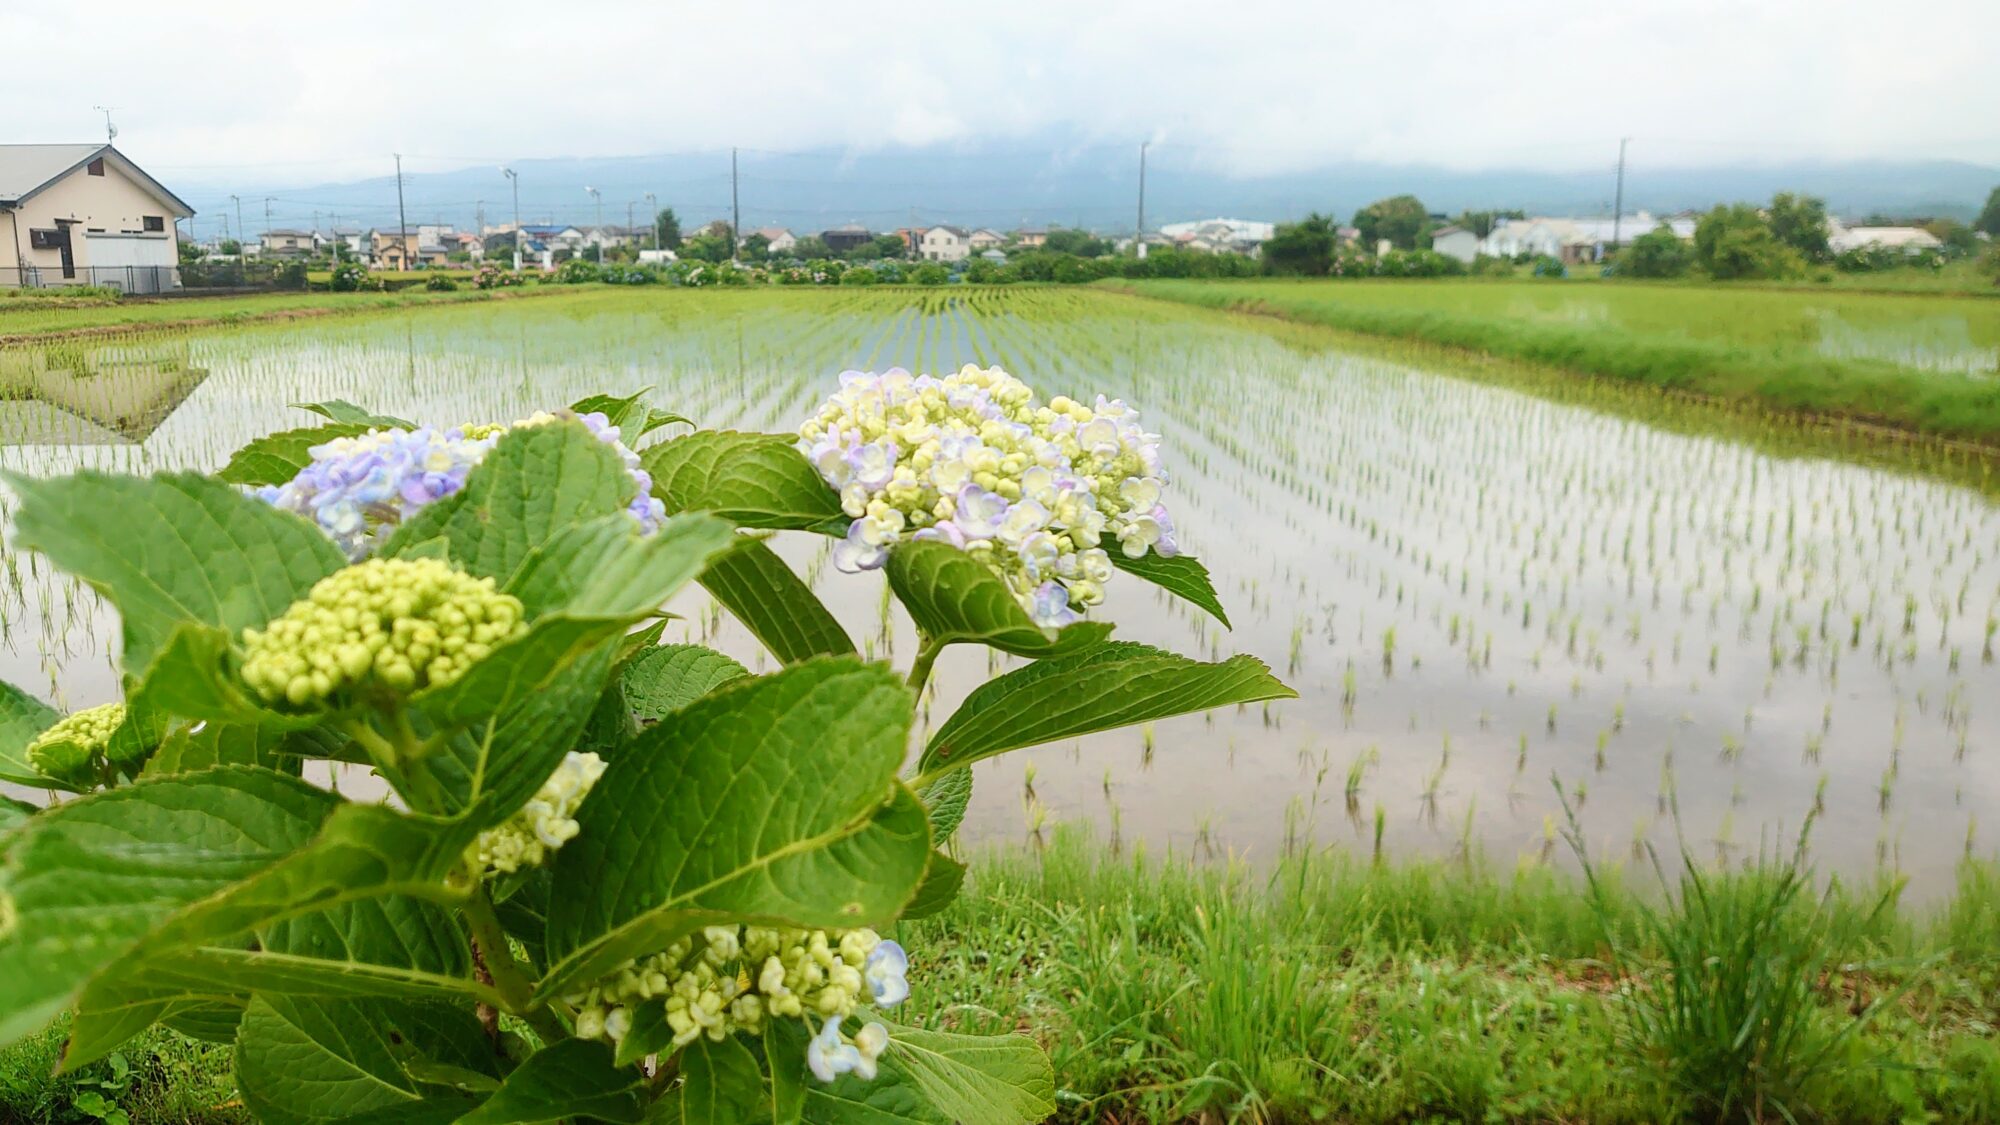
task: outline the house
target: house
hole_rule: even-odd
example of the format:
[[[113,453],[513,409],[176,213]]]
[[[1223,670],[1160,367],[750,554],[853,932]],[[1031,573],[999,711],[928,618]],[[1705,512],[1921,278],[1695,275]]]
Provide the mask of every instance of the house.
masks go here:
[[[1431,237],[1431,250],[1469,265],[1478,255],[1481,240],[1471,230],[1455,225],[1448,225],[1433,230]]]
[[[342,245],[351,256],[362,257],[368,250],[368,233],[359,229],[334,227],[329,229],[322,242]]]
[[[1942,248],[1942,242],[1928,231],[1914,226],[1867,226],[1847,227],[1837,221],[1829,221],[1828,249],[1835,254],[1862,249],[1876,249],[1894,251],[1908,255]]]
[[[780,227],[762,227],[753,232],[753,236],[761,236],[766,240],[768,253],[775,255],[789,254],[794,248],[798,240],[788,229]]]
[[[448,231],[441,234],[439,241],[448,254],[465,253],[474,261],[484,257],[484,240],[478,235],[468,232],[452,232]]]
[[[567,250],[573,253],[581,249],[584,243],[584,232],[577,227],[565,225],[533,224],[523,224],[521,228],[530,240],[542,242],[550,251]]]
[[[1218,217],[1211,219],[1165,224],[1158,229],[1170,245],[1213,252],[1230,252],[1255,255],[1263,243],[1275,236],[1276,223]]]
[[[865,227],[855,223],[850,223],[839,227],[823,231],[819,235],[832,253],[846,253],[873,240],[874,235]]]
[[[303,230],[279,228],[265,231],[259,237],[259,253],[276,257],[297,257],[310,255],[317,249],[319,242],[318,236],[313,232]]]
[[[155,292],[180,286],[177,220],[194,216],[191,208],[109,144],[34,145],[0,144],[0,215],[6,219],[0,234],[0,286],[110,285],[134,292]]]
[[[1660,220],[1643,210],[1620,218],[1564,218],[1542,217],[1498,221],[1478,250],[1494,257],[1543,256],[1558,258],[1567,264],[1601,261],[1611,250],[1665,224],[1682,240],[1693,238],[1694,219],[1685,217]]]
[[[645,241],[647,234],[652,228],[644,226],[623,226],[607,224],[601,227],[593,227],[583,231],[583,245],[590,247],[612,247],[635,246]]]
[[[1011,238],[1014,243],[1023,248],[1038,248],[1044,245],[1047,239],[1047,231],[1042,229],[1024,228],[1012,232]]]
[[[969,249],[975,253],[997,248],[1005,242],[1005,236],[988,228],[981,228],[970,233],[968,237]]]
[[[420,232],[405,234],[399,229],[384,230],[378,228],[370,233],[370,253],[377,268],[388,270],[402,270],[445,264],[449,253],[441,243],[424,243]]]
[[[924,260],[942,262],[956,262],[965,260],[971,252],[969,232],[956,226],[942,225],[929,228],[923,231],[918,241],[917,255]]]

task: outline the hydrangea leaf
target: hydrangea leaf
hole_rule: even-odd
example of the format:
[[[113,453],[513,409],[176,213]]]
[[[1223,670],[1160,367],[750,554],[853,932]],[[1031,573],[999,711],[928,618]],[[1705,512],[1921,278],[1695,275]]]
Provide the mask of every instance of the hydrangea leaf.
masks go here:
[[[764,1052],[770,1079],[771,1125],[801,1125],[805,1108],[808,1067],[806,1050],[809,1036],[803,1024],[787,1020],[766,1020],[763,1038]]]
[[[1277,679],[1260,660],[1246,654],[1209,664],[1134,642],[1108,642],[1084,652],[1041,660],[980,685],[931,737],[920,763],[920,773],[933,774],[1019,748],[1221,706],[1296,696],[1296,692]]]
[[[985,1125],[1032,1125],[1056,1112],[1054,1075],[1050,1061],[1034,1041],[1019,1035],[979,1036],[937,1032],[889,1024],[890,1045],[872,1082],[848,1074],[827,1085],[813,1084],[807,1088],[805,1120],[810,1125],[951,1125],[975,1121]]]
[[[16,518],[16,543],[41,552],[64,570],[89,582],[118,608],[123,630],[123,663],[128,676],[142,677],[179,627],[190,624],[218,629],[228,636],[272,620],[345,561],[333,543],[310,522],[246,496],[228,484],[194,473],[160,474],[149,478],[86,472],[59,478],[9,477],[22,502]]]
[[[377,427],[362,422],[334,422],[322,426],[293,429],[261,436],[235,451],[225,466],[216,475],[219,480],[238,485],[277,485],[290,481],[312,461],[311,449],[334,439],[364,434]]]
[[[569,527],[622,511],[634,496],[634,483],[613,448],[595,437],[579,422],[565,420],[512,429],[499,438],[456,493],[426,507],[394,530],[379,553],[390,558],[437,536],[448,540],[451,560],[470,573],[493,578],[505,588],[540,547]]]
[[[62,805],[37,816],[9,843],[0,891],[11,897],[18,922],[0,945],[0,1044],[39,1027],[107,966],[173,955],[197,946],[220,944],[280,920],[382,895],[409,894],[450,904],[463,895],[445,882],[476,830],[460,823],[408,816],[383,806],[350,804],[294,777],[253,767],[225,766],[190,774],[147,780]]]
[[[887,667],[841,658],[815,660],[723,688],[652,726],[614,760],[578,814],[580,833],[557,856],[548,934],[551,968],[541,990],[558,995],[568,983],[600,974],[629,958],[664,947],[695,926],[736,919],[814,927],[864,927],[893,919],[921,881],[929,856],[929,828],[921,805],[896,779],[913,713],[909,691]]]
[[[475,1103],[445,1085],[423,1082],[411,1072],[424,1073],[438,1065],[492,1075],[494,1054],[470,1009],[382,1000],[344,1001],[261,994],[250,1000],[239,1026],[235,1050],[236,1076],[245,1107],[264,1125],[323,1125],[366,1121],[438,1123],[459,1120]]]
[[[625,665],[621,673],[624,700],[630,710],[642,718],[652,720],[661,719],[726,684],[751,674],[746,668],[729,656],[704,646],[689,644],[654,646]]]
[[[942,774],[921,789],[919,794],[926,807],[934,840],[941,842],[949,840],[953,836],[964,819],[973,787],[973,776],[971,770],[951,770]]]
[[[224,1045],[233,1044],[245,1007],[243,1003],[212,1002],[192,1005],[185,1009],[168,1014],[162,1021],[166,1026],[187,1037],[203,1042]]]
[[[1112,563],[1118,569],[1155,584],[1210,614],[1227,628],[1230,623],[1206,569],[1197,559],[1187,555],[1165,557],[1152,550],[1137,559],[1130,558],[1115,548],[1108,552]]]
[[[783,663],[793,664],[819,656],[853,655],[857,650],[852,640],[817,596],[765,542],[752,536],[740,536],[731,553],[714,561],[701,580],[702,586]]]
[[[942,542],[910,541],[891,549],[886,569],[890,586],[924,636],[940,644],[967,642],[984,644],[1020,656],[1043,656],[1087,648],[1103,641],[1111,626],[1094,622],[1079,622],[1057,631],[1036,625],[1005,583],[991,568],[974,556]]]
[[[415,423],[393,416],[374,413],[345,400],[335,399],[322,402],[296,403],[289,404],[292,408],[301,409],[319,415],[335,423],[361,424],[371,428],[397,428],[411,430],[419,428]]]
[[[680,1057],[684,1079],[681,1103],[682,1125],[748,1125],[760,1119],[770,1121],[770,1109],[765,1099],[766,1083],[756,1058],[739,1038],[732,1036],[716,1042],[702,1036],[685,1047]]]
[[[458,1125],[529,1125],[585,1118],[621,1125],[636,1125],[644,1119],[643,1077],[636,1069],[615,1067],[610,1046],[582,1039],[567,1039],[537,1051],[506,1076],[499,1089],[473,1111],[458,1119]]]
[[[55,709],[12,684],[0,680],[0,781],[34,787],[46,787],[50,783],[30,763],[26,754],[26,746],[61,717]]]
[[[579,415],[596,412],[605,414],[609,424],[621,429],[621,438],[629,448],[636,448],[636,440],[664,426],[679,423],[694,426],[693,420],[676,413],[655,409],[644,402],[644,398],[653,388],[649,386],[624,398],[604,394],[592,395],[571,405],[570,410]]]
[[[32,806],[0,795],[0,838],[22,825],[37,811]]]
[[[946,909],[957,897],[962,887],[967,869],[965,865],[939,852],[933,851],[924,878],[915,895],[902,911],[901,918],[905,920],[929,917]]]
[[[792,435],[721,431],[699,431],[649,447],[642,455],[642,462],[653,478],[653,495],[664,503],[669,512],[705,510],[745,528],[844,532],[847,519],[836,496],[797,447]]]

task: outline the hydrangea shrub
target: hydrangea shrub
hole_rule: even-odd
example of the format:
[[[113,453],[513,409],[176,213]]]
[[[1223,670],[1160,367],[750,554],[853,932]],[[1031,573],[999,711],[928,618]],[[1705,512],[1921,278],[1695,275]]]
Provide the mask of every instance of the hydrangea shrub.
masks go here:
[[[71,1013],[65,1068],[101,1058],[155,1022],[233,1047],[243,1104],[262,1122],[1032,1122],[1055,1112],[1051,1068],[1030,1037],[965,1035],[898,1022],[896,1007],[923,986],[923,954],[896,941],[896,922],[945,909],[967,875],[951,849],[977,761],[1009,750],[1178,714],[1292,694],[1252,657],[1205,663],[1121,640],[1090,614],[1119,570],[1223,616],[1205,571],[1180,550],[1164,505],[1160,443],[1123,404],[1035,398],[1011,375],[970,369],[944,377],[854,374],[793,434],[663,430],[688,421],[632,397],[599,396],[509,425],[407,422],[341,402],[308,404],[321,423],[254,441],[217,473],[15,479],[18,542],[97,588],[120,612],[124,699],[66,717],[0,684],[0,779],[51,790],[47,808],[0,802],[0,1045]],[[776,530],[833,536],[843,569],[881,568],[921,637],[909,670],[863,660],[835,618],[764,540]],[[661,643],[664,603],[693,582],[739,619],[781,666],[763,676],[702,645]],[[1030,660],[982,685],[920,745],[912,744],[914,710],[939,652],[951,644],[986,645]],[[358,802],[302,779],[313,759],[371,767],[394,797]]]

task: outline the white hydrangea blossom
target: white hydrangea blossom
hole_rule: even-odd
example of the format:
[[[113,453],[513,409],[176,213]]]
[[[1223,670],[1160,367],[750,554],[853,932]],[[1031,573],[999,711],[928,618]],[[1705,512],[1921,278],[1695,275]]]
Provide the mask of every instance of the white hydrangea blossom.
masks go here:
[[[938,539],[982,558],[1007,582],[1024,608],[1042,626],[1062,626],[1099,601],[1112,571],[1109,548],[1135,559],[1153,551],[1167,558],[1179,553],[1172,521],[1160,500],[1168,478],[1160,462],[1160,438],[1140,427],[1137,413],[1123,402],[1098,396],[1093,406],[1060,395],[1039,406],[1027,384],[1001,370],[968,366],[947,377],[915,376],[900,368],[879,374],[850,371],[841,375],[841,387],[799,431],[799,447],[836,491],[853,523],[833,555],[837,568],[850,573],[883,565],[890,547],[906,539]]]
[[[841,1021],[854,1017],[863,1003],[886,1009],[908,997],[907,956],[899,945],[868,929],[840,931],[781,929],[732,925],[707,928],[657,954],[632,962],[582,991],[562,998],[577,1010],[576,1029],[578,1036],[619,1042],[629,1033],[636,1008],[661,999],[675,1050],[704,1036],[717,1041],[737,1032],[761,1036],[767,1019],[819,1019],[823,1022],[808,1051],[810,1068],[825,1082],[849,1071],[869,1079],[889,1041],[886,1027],[870,1021],[850,1040],[839,1033]]]
[[[577,835],[579,827],[574,815],[607,767],[597,754],[570,752],[532,799],[507,822],[481,833],[474,845],[478,869],[506,874],[544,863],[547,857]]]

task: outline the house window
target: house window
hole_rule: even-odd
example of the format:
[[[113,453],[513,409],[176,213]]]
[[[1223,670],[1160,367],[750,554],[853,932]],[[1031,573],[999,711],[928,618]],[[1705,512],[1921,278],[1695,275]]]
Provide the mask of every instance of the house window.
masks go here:
[[[97,158],[89,162],[87,169],[87,174],[91,176],[98,176],[100,177],[105,175],[105,167],[103,158]]]
[[[163,216],[149,216],[143,218],[143,230],[151,233],[163,233],[165,228]]]

